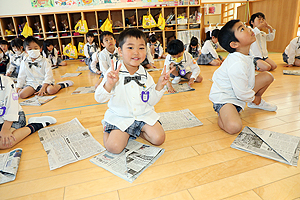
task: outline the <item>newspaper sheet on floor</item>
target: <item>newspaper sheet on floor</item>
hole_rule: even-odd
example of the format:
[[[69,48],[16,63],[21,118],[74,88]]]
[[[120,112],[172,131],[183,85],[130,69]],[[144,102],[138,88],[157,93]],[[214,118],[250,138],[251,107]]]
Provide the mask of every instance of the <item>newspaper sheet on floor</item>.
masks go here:
[[[147,72],[157,71],[161,71],[163,69],[161,68],[149,68],[151,69],[146,69]]]
[[[283,70],[283,74],[286,75],[298,75],[299,77],[300,73],[300,70]]]
[[[67,73],[61,76],[61,78],[70,77],[75,77],[80,75],[82,73],[80,72],[78,73]]]
[[[165,131],[180,129],[189,128],[203,125],[203,123],[188,109],[184,109],[186,110],[173,111],[169,112],[157,113],[161,116],[160,117],[159,121],[161,122],[162,126]]]
[[[20,102],[20,105],[23,106],[40,106],[48,102],[57,97],[58,96],[37,96],[37,95],[33,97],[22,102]]]
[[[80,66],[75,70],[78,71],[85,71],[89,70],[89,67],[87,66]]]
[[[299,158],[300,146],[300,137],[284,134],[280,133],[246,126],[242,131],[237,137],[231,145],[231,147],[240,150],[271,159],[287,164],[294,166],[296,166]]]
[[[63,166],[77,161],[82,160],[99,153],[105,150],[105,149],[99,142],[94,139],[89,130],[84,128],[78,120],[77,117],[69,122],[62,124],[41,129],[38,132],[40,140],[48,156],[48,159],[50,170],[54,170]]]
[[[172,84],[173,87],[176,92],[177,93],[181,92],[194,91],[195,89],[190,87],[188,84],[189,83],[184,83],[182,84]]]
[[[19,164],[21,155],[22,154],[22,150],[21,148],[17,148],[7,153],[0,154],[0,184],[1,184],[15,180]]]
[[[125,180],[132,183],[141,173],[151,165],[164,153],[164,149],[157,147],[152,146],[141,143],[134,140],[130,140],[124,150],[119,154],[113,154],[107,151],[105,151],[91,159],[90,161],[95,164],[107,170]]]
[[[95,86],[89,86],[87,87],[79,87],[71,94],[82,94],[91,93],[95,93]]]

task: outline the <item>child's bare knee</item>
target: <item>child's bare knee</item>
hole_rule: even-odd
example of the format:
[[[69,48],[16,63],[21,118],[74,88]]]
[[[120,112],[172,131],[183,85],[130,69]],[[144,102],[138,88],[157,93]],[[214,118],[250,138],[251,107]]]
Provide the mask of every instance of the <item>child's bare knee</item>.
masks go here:
[[[164,143],[165,139],[165,134],[164,132],[162,133],[153,134],[151,137],[151,142],[153,145],[157,145],[158,146]]]
[[[114,142],[107,142],[105,145],[105,146],[107,150],[108,151],[112,153],[117,154],[121,153],[125,147],[124,147],[120,145],[118,144],[120,143]]]
[[[235,134],[240,132],[242,128],[242,123],[240,122],[231,122],[227,124],[225,129],[227,133],[228,132],[230,134]]]
[[[24,93],[20,93],[19,96],[21,99],[24,99],[28,97],[29,96]]]
[[[203,77],[199,75],[196,80],[196,82],[200,83],[201,81],[202,83]]]

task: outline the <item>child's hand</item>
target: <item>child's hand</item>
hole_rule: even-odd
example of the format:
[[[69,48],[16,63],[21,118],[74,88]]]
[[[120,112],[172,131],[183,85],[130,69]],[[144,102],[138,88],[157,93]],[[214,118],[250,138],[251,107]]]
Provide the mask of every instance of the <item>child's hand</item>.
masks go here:
[[[172,68],[169,72],[166,72],[166,66],[165,64],[162,75],[159,78],[158,82],[156,86],[156,90],[159,91],[162,89],[163,89],[164,85],[165,85],[169,82],[170,76],[170,75],[174,70],[176,68]]]
[[[11,76],[11,72],[7,72],[6,75],[7,76]]]
[[[282,67],[293,67],[293,65],[285,65]]]
[[[1,132],[0,133],[0,140],[2,140],[2,144],[5,146],[7,146],[12,145],[12,141],[16,141],[16,139],[13,134],[12,134],[10,130],[4,129],[2,128]]]
[[[114,65],[111,66],[112,70],[107,73],[107,82],[104,84],[104,88],[108,91],[106,92],[111,92],[112,89],[114,85],[118,82],[119,78],[119,72],[122,64],[120,63],[117,69],[115,71],[114,69]]]
[[[176,93],[176,90],[173,88],[171,83],[169,84],[168,85],[168,92],[171,93]]]
[[[42,96],[47,94],[46,91],[46,87],[42,86],[42,88],[37,92],[33,94],[35,94],[39,96]]]
[[[194,85],[195,79],[196,78],[190,78],[189,82],[188,83],[188,84],[190,87],[193,83]]]
[[[98,70],[95,72],[99,75],[101,75],[102,72]]]

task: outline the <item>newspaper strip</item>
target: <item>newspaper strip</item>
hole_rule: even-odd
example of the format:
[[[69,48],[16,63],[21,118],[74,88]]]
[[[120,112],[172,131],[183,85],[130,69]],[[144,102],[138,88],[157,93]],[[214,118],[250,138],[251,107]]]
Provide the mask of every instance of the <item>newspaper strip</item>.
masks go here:
[[[82,94],[91,93],[95,93],[95,86],[89,86],[87,87],[79,87],[71,94]]]
[[[75,118],[69,122],[62,124],[41,129],[38,132],[40,140],[48,156],[48,159],[50,170],[54,170],[63,166],[89,157],[101,152],[106,149],[98,142],[94,139],[90,132],[81,125],[77,118]]]
[[[300,150],[300,137],[284,134],[280,133],[246,126],[242,131],[237,137],[231,145],[231,147],[240,150],[271,159],[287,164],[294,166],[297,166]]]
[[[157,71],[161,71],[163,69],[161,68],[149,68],[151,69],[146,69],[147,72]]]
[[[286,75],[298,75],[299,77],[300,73],[300,70],[283,70],[283,74]]]
[[[165,131],[180,129],[189,128],[203,125],[203,123],[197,118],[193,114],[189,109],[184,109],[186,110],[173,111],[169,112],[157,113],[161,116],[160,117],[159,121],[161,122],[162,126]]]
[[[107,170],[125,180],[132,183],[141,173],[151,165],[164,153],[164,149],[140,143],[134,140],[130,140],[124,150],[119,154],[115,154],[105,151],[91,159],[90,161],[95,164]]]
[[[0,184],[1,184],[15,180],[19,164],[21,155],[22,154],[22,150],[21,148],[17,148],[7,153],[0,154]]]
[[[78,71],[85,71],[89,70],[89,67],[87,66],[80,66],[75,70]]]
[[[20,102],[20,105],[23,106],[40,106],[48,102],[57,97],[58,96],[37,96],[37,95],[33,97],[22,102]]]
[[[176,92],[177,93],[181,92],[194,91],[195,89],[190,87],[188,84],[189,83],[184,83],[182,84],[172,84],[173,87]]]
[[[70,77],[75,77],[80,75],[82,73],[80,72],[78,73],[67,73],[61,76],[61,78]]]

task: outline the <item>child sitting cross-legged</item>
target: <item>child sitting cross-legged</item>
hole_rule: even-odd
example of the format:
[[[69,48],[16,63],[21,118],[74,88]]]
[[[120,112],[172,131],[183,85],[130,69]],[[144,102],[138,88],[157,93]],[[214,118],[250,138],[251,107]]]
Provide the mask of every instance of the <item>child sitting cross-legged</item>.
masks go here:
[[[210,93],[209,98],[213,103],[214,110],[219,114],[218,121],[219,127],[228,133],[231,134],[239,133],[242,128],[242,122],[238,113],[245,107],[247,101],[249,108],[256,108],[271,111],[277,111],[277,106],[266,102],[262,99],[262,95],[273,81],[274,77],[268,72],[262,72],[255,76],[255,70],[253,57],[248,55],[249,54],[250,46],[256,39],[255,35],[251,29],[246,27],[240,20],[231,20],[224,25],[220,31],[219,36],[219,42],[222,47],[230,53],[222,64],[214,73],[212,78],[213,82]]]
[[[95,98],[97,102],[101,103],[109,100],[108,105],[108,109],[105,114],[104,119],[102,122],[104,127],[104,144],[107,150],[112,153],[121,153],[126,146],[129,138],[135,138],[140,136],[155,145],[161,145],[165,139],[165,133],[161,125],[158,120],[159,116],[154,110],[154,106],[161,98],[165,91],[164,87],[169,80],[169,75],[172,70],[167,73],[165,67],[163,73],[160,77],[156,85],[149,73],[140,65],[146,56],[146,38],[142,30],[135,29],[127,29],[122,32],[119,37],[119,54],[123,59],[116,62],[106,73],[102,82],[97,88],[95,92]]]
[[[200,69],[196,62],[193,58],[191,54],[184,50],[184,46],[183,42],[177,39],[173,40],[168,44],[167,49],[168,54],[165,60],[164,67],[165,65],[167,69],[167,73],[170,69],[174,69],[174,71],[169,75],[174,78],[172,81],[173,84],[176,84],[180,82],[181,78],[183,78],[189,80],[188,84],[191,86],[194,82],[201,82],[203,78],[200,74]],[[172,86],[172,85],[169,81],[167,84],[168,90],[171,94],[172,93],[176,92]]]
[[[46,94],[52,95],[56,93],[63,88],[68,87],[73,85],[73,82],[69,80],[60,82],[58,84],[54,84],[54,80],[50,61],[46,57],[41,56],[40,51],[40,47],[36,38],[29,36],[24,41],[23,45],[28,55],[25,59],[21,61],[19,74],[18,77],[16,87],[19,94],[20,98],[27,98],[35,94],[42,96]]]

